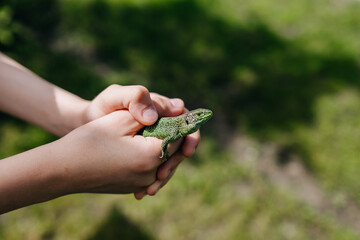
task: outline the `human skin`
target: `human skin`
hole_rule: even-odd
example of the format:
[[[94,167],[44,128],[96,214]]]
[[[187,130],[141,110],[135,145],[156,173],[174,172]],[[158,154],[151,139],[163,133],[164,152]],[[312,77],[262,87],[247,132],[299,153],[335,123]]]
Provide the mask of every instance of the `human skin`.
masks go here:
[[[193,154],[200,139],[199,131],[186,137],[181,149],[177,152],[180,142],[171,146],[170,151],[173,155],[170,160],[161,165],[159,158],[161,139],[139,137],[135,133],[144,126],[153,124],[159,116],[176,116],[185,111],[183,103],[180,99],[170,99],[154,93],[149,93],[147,89],[141,86],[123,86],[113,85],[107,88],[92,101],[87,101],[49,83],[42,79],[11,59],[0,53],[0,110],[35,124],[63,138],[53,142],[0,161],[0,195],[7,198],[0,198],[0,212],[5,212],[28,205],[49,200],[67,194],[84,192],[135,193],[135,198],[140,199],[146,194],[153,195],[170,179],[179,163],[185,158]]]

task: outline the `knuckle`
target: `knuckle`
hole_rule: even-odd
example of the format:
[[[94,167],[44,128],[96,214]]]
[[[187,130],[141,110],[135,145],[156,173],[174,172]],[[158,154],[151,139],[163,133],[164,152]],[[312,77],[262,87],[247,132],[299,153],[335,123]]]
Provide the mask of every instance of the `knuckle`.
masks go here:
[[[151,98],[154,100],[160,102],[158,103],[162,103],[167,102],[165,101],[169,99],[168,98],[156,93],[150,93]]]
[[[152,98],[159,98],[162,96],[159,94],[154,92],[150,92],[151,99]]]
[[[156,96],[152,96],[152,99],[157,109],[162,115],[166,115],[171,109],[172,107],[170,102],[169,99],[159,95],[158,96],[154,95]]]
[[[105,89],[108,91],[113,91],[118,89],[121,88],[121,85],[116,84],[112,84],[110,85]]]
[[[134,97],[134,98],[138,99],[142,99],[145,96],[151,95],[150,94],[147,88],[143,86],[139,85],[134,85],[136,86],[132,86],[132,93]]]

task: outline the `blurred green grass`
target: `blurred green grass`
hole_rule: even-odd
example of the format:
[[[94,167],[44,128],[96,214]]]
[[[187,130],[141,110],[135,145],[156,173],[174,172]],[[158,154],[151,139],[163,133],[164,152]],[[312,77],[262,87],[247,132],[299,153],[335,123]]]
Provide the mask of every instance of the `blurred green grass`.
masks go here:
[[[84,98],[91,99],[109,84],[141,84],[164,95],[184,98],[189,108],[208,107],[215,111],[214,119],[203,128],[203,139],[196,156],[184,163],[168,185],[155,197],[137,202],[131,196],[91,195],[87,194],[68,196],[0,216],[0,239],[158,239],[358,239],[360,234],[360,205],[359,185],[360,159],[359,136],[360,122],[359,15],[360,5],[359,1],[268,1],[262,0],[243,2],[231,0],[145,1],[83,0],[79,1],[59,0],[5,0],[0,3],[0,49],[46,79]],[[4,115],[0,115],[0,157],[4,158],[55,139],[40,129]]]

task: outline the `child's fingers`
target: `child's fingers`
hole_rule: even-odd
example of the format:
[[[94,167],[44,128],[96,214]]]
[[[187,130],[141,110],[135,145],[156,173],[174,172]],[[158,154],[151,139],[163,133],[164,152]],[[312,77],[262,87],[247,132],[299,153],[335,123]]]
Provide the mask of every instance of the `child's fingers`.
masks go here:
[[[174,154],[179,151],[179,150],[184,139],[182,138],[181,138],[177,140],[173,142],[172,142],[168,145],[167,149],[169,153],[169,156],[173,156],[173,154]],[[171,157],[170,159],[166,162],[170,161]]]
[[[162,180],[157,180],[146,189],[147,194],[151,196],[154,196],[163,186],[167,184],[167,183],[174,174],[175,173],[175,169],[172,171],[171,171],[167,178]]]
[[[156,194],[170,179],[175,172],[178,165],[182,162],[185,157],[180,153],[176,153],[174,156],[169,159],[169,160],[159,167],[157,175],[158,181],[157,179],[154,183],[147,187],[146,192],[147,194],[152,196]]]
[[[153,103],[157,111],[160,116],[169,117],[176,116],[182,114],[184,111],[184,103],[181,99],[175,98],[171,99],[156,93],[150,93]]]
[[[200,141],[200,130],[196,131],[196,132],[186,136],[184,142],[183,146],[182,147],[182,153],[187,157],[191,157],[194,153]]]
[[[158,180],[163,180],[167,178],[171,173],[172,171],[176,171],[175,170],[179,164],[183,161],[185,157],[184,156],[181,152],[177,152],[167,161],[164,163],[158,168],[157,177]]]
[[[141,200],[144,196],[148,195],[152,196],[154,195],[168,182],[175,172],[178,165],[182,162],[185,157],[180,153],[176,153],[166,162],[159,167],[157,175],[157,180],[149,186],[148,186],[146,190],[140,192],[134,193],[135,198],[139,200]]]
[[[156,109],[153,103],[149,91],[145,87],[141,86],[129,86],[111,85],[95,98],[94,101],[99,109],[105,114],[118,110],[124,109],[128,109],[135,119],[141,123],[145,125],[151,125],[157,120],[158,116]]]
[[[143,191],[135,193],[134,192],[134,197],[138,200],[140,200],[147,195],[146,191],[144,189]]]

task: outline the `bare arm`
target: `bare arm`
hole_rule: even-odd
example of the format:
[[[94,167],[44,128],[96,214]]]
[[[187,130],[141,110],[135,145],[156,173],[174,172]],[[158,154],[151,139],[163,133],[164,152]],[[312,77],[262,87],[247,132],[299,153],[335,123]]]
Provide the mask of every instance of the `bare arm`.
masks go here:
[[[0,162],[0,214],[22,207],[56,198],[67,194],[88,192],[101,193],[128,193],[141,191],[154,182],[156,178],[157,169],[161,163],[159,159],[161,140],[153,138],[149,139],[135,135],[143,126],[132,117],[128,111],[117,111],[82,126],[56,141],[2,160]]]
[[[170,99],[154,93],[149,93],[147,89],[141,86],[123,86],[113,85],[106,89],[91,101],[84,100],[66,91],[47,82],[27,69],[6,56],[0,53],[0,110],[36,124],[57,135],[62,136],[87,123],[120,109],[127,109],[139,124],[149,125],[155,122],[158,116],[175,116],[181,114],[184,110],[183,102],[179,99]],[[79,139],[66,147],[58,143],[66,141],[61,139],[55,142],[0,161],[0,196],[7,196],[0,198],[0,212],[7,211],[34,203],[48,200],[68,192],[69,189],[60,189],[56,187],[62,185],[63,181],[58,182],[58,172],[52,171],[60,168],[53,164],[76,158],[72,155],[64,156],[64,150],[78,146],[85,139]],[[186,138],[182,148],[183,153],[179,152],[165,164],[159,167],[157,180],[149,183],[147,189],[138,189],[136,196],[139,200],[147,193],[153,195],[165,184],[173,174],[177,166],[184,158],[192,155],[201,137],[198,132]],[[79,156],[87,156],[86,163],[91,159],[92,155],[87,155],[88,148],[82,148]],[[93,172],[106,172],[101,165]],[[73,175],[72,181],[78,180],[80,175]],[[71,166],[76,170],[82,169],[84,166]],[[120,128],[119,122],[113,129]],[[180,143],[173,147],[177,149]],[[141,149],[140,144],[136,147]],[[125,147],[123,154],[127,151]],[[65,135],[65,139],[70,138]]]
[[[37,203],[46,201],[60,196],[64,194],[64,190],[60,183],[62,183],[56,163],[62,160],[58,151],[57,142],[54,142],[49,144],[42,146],[20,154],[4,159],[0,161],[0,176],[1,181],[0,186],[0,214],[22,207]]]
[[[82,125],[83,117],[79,115],[84,112],[84,108],[89,104],[86,101],[42,79],[38,76],[6,56],[0,53],[0,110],[37,125],[61,137],[78,126]]]

